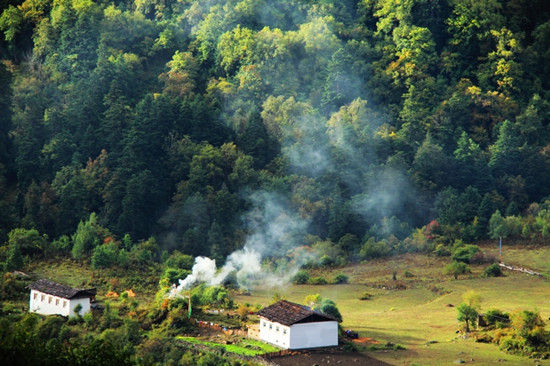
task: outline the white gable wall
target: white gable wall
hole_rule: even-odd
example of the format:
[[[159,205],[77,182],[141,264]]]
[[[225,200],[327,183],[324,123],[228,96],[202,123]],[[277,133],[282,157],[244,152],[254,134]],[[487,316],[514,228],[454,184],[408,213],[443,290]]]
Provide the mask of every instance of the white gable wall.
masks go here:
[[[65,316],[75,316],[74,309],[78,304],[82,304],[82,309],[80,313],[82,315],[90,311],[90,298],[68,299],[45,293],[35,290],[30,290],[29,311],[45,315],[50,315],[57,314]]]
[[[338,323],[335,321],[325,321],[323,322],[300,323],[290,326],[290,345],[288,348],[293,349],[312,348],[321,347],[338,346]]]
[[[290,327],[281,324],[276,322],[272,322],[264,318],[260,318],[260,329],[259,334],[260,340],[267,342],[282,348],[288,349],[290,345]]]
[[[90,298],[76,298],[70,300],[70,315],[75,317],[76,313],[74,311],[75,307],[79,304],[83,307],[82,308],[79,313],[81,316],[89,312],[90,312]]]

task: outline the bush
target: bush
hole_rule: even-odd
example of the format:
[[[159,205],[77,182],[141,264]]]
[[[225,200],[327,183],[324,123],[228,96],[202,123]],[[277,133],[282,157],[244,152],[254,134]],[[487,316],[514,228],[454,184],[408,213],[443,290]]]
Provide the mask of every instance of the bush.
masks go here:
[[[169,268],[165,268],[165,269],[161,277],[161,282],[165,279],[168,283],[168,285],[174,284],[178,284],[178,280],[181,279],[185,279],[191,272],[185,269]]]
[[[194,259],[192,256],[184,254],[176,250],[171,254],[165,262],[165,266],[169,267],[181,269],[191,270],[194,263]]]
[[[496,263],[494,263],[489,266],[485,268],[484,273],[485,276],[488,277],[498,277],[502,276],[502,272],[501,267]]]
[[[118,248],[114,242],[110,242],[110,243],[97,246],[93,251],[91,261],[92,267],[96,269],[101,268],[108,268],[114,266],[118,261]]]
[[[348,283],[348,279],[349,279],[347,275],[340,273],[341,274],[337,274],[334,278],[333,283],[338,284],[344,284]]]
[[[72,245],[71,239],[66,235],[63,235],[57,239],[52,242],[50,246],[50,252],[55,255],[64,254],[65,254],[69,253]]]
[[[371,237],[363,244],[360,250],[360,257],[364,259],[369,259],[380,258],[388,256],[391,254],[391,248],[383,241],[379,241],[377,242]]]
[[[336,319],[340,322],[342,321],[342,316],[333,300],[327,299],[322,299],[320,305],[314,308],[314,310],[319,311],[324,314],[330,315]]]
[[[303,270],[299,270],[293,278],[293,282],[296,284],[307,284],[310,278],[310,277],[307,271]]]
[[[487,326],[495,326],[498,328],[503,328],[509,326],[510,322],[510,319],[509,314],[503,312],[497,309],[492,309],[488,311],[487,311],[484,317],[486,322]]]
[[[451,255],[451,252],[442,244],[438,244],[435,249],[434,252],[435,255],[442,257],[446,257]]]
[[[321,257],[320,262],[321,266],[325,267],[332,266],[334,263],[334,259],[326,254]]]
[[[322,277],[312,277],[309,281],[310,284],[315,285],[325,285],[328,283],[326,279]]]
[[[475,245],[461,245],[457,247],[456,247],[453,252],[451,257],[455,262],[471,263],[472,259],[479,251],[479,247]]]
[[[453,275],[455,279],[458,279],[458,276],[462,274],[470,273],[470,269],[469,269],[468,265],[462,262],[457,262],[455,261],[445,266],[444,271],[444,273],[449,275]]]
[[[412,278],[415,277],[413,273],[407,270],[404,273],[404,277],[408,278]]]

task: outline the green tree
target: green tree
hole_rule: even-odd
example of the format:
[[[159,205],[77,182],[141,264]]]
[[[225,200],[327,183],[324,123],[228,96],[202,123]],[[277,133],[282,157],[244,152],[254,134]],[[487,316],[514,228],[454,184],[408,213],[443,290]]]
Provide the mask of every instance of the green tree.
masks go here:
[[[4,270],[7,271],[20,270],[23,266],[23,259],[21,250],[18,244],[14,244],[9,246],[6,261],[4,265]]]
[[[27,255],[31,256],[39,254],[42,254],[47,244],[48,239],[46,235],[40,235],[36,229],[32,229],[16,228],[8,233],[8,245],[11,247],[17,247],[22,255]]]
[[[91,258],[91,263],[93,268],[97,269],[104,268],[108,268],[114,266],[118,261],[118,253],[119,251],[117,246],[114,242],[110,242],[105,244],[99,245],[94,248]]]
[[[91,253],[94,248],[100,245],[102,239],[100,227],[97,222],[97,218],[95,213],[92,213],[87,221],[79,223],[76,231],[72,237],[73,244],[72,253],[73,258],[77,259],[81,259],[85,256]]]
[[[465,330],[467,333],[470,332],[470,325],[475,327],[477,320],[478,316],[478,312],[475,308],[464,303],[461,303],[457,308],[457,319],[460,321],[465,323]]]
[[[459,275],[468,273],[471,271],[466,263],[454,261],[444,267],[444,272],[446,274],[452,275],[457,280]]]

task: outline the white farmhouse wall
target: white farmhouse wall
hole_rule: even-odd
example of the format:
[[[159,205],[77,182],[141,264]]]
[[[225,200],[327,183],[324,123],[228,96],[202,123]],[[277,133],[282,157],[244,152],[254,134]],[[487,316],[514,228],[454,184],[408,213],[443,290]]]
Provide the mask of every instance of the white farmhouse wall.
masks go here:
[[[55,296],[35,290],[30,290],[29,311],[45,315],[50,315],[57,314],[65,316],[74,316],[74,308],[79,304],[83,305],[80,314],[83,315],[90,311],[90,298],[84,298],[74,299],[70,300],[65,298]]]
[[[70,300],[70,316],[75,316],[76,314],[74,311],[75,307],[79,304],[83,307],[79,313],[81,316],[89,312],[91,307],[90,304],[90,298],[76,298]]]
[[[290,345],[286,348],[296,349],[322,347],[337,346],[338,344],[338,323],[335,321],[326,321],[322,322],[300,323],[290,326]]]
[[[260,318],[260,340],[267,342],[282,348],[288,349],[290,345],[290,328],[285,325],[267,320],[268,319]]]

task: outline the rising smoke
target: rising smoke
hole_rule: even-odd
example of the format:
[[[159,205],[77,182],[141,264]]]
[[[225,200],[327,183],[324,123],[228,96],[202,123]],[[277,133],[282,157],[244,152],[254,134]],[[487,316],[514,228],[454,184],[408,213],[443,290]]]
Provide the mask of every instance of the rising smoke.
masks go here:
[[[309,84],[307,75],[317,69],[328,69],[329,65],[318,65],[318,60],[332,59],[333,88],[350,104],[342,106],[342,98],[336,98],[336,105],[313,106],[307,102],[298,102],[309,108],[303,108],[302,112],[292,116],[286,125],[276,127],[282,129],[278,136],[282,152],[290,163],[290,168],[293,173],[314,178],[321,182],[329,175],[338,174],[354,194],[351,204],[356,213],[365,217],[379,219],[391,216],[403,208],[403,196],[412,194],[413,190],[405,174],[396,169],[380,169],[373,142],[376,131],[386,119],[365,101],[365,87],[352,72],[351,60],[344,51],[346,45],[332,32],[329,18],[318,15],[319,8],[301,9],[286,16],[280,12],[285,7],[275,2],[263,1],[259,7],[257,23],[272,27],[294,21],[294,25],[284,24],[302,40],[307,54],[298,59],[293,56],[282,68],[278,60],[266,60],[261,73],[263,80],[269,80],[271,91],[295,89],[296,95],[310,95],[309,100],[321,100],[310,96],[316,94],[315,86]],[[245,223],[249,233],[243,248],[229,255],[224,265],[218,269],[214,260],[203,257],[197,257],[191,274],[180,282],[175,294],[200,282],[212,285],[221,284],[230,274],[234,274],[240,287],[250,288],[260,284],[264,286],[279,286],[288,282],[304,263],[316,259],[306,255],[289,258],[287,253],[304,244],[309,224],[308,220],[299,215],[294,207],[284,196],[271,192],[261,191],[251,195],[252,210],[245,216]],[[207,14],[210,6],[219,6],[220,1],[197,1],[194,6],[202,10],[196,14]],[[192,26],[192,33],[201,34],[201,18],[187,19]],[[283,266],[267,267],[264,262],[274,258],[286,258]],[[226,115],[233,113],[236,109],[231,106],[233,97],[226,101]],[[291,95],[284,95],[275,102],[282,104],[289,103]],[[318,113],[319,109],[335,112],[330,116],[323,116]]]
[[[250,198],[254,208],[245,217],[246,225],[251,233],[247,238],[244,247],[228,256],[224,265],[218,270],[214,259],[203,257],[197,257],[191,274],[179,282],[176,292],[177,293],[189,288],[197,283],[202,282],[212,285],[220,285],[229,275],[234,273],[238,284],[242,288],[251,288],[258,285],[267,286],[280,286],[288,282],[305,262],[312,258],[303,255],[295,259],[289,259],[284,267],[268,271],[261,263],[267,257],[280,257],[303,243],[304,237],[307,233],[308,221],[299,216],[283,196],[270,192],[262,191],[253,193]]]

